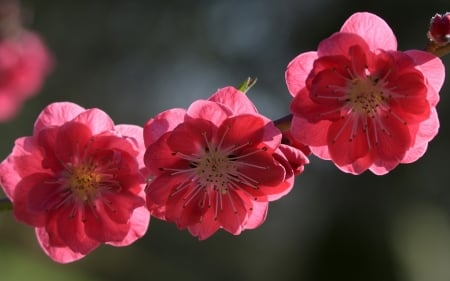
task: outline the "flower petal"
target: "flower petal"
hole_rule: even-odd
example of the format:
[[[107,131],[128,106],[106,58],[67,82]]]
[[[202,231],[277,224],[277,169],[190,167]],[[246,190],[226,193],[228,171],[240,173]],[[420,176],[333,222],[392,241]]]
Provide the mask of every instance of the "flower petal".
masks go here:
[[[144,127],[143,135],[144,135],[145,146],[147,147],[161,137],[165,133],[173,130],[178,125],[183,122],[186,114],[186,110],[178,108],[167,110],[159,114],[153,118],[148,120]]]
[[[291,95],[295,97],[299,91],[301,91],[305,86],[306,80],[310,72],[313,68],[313,63],[318,57],[317,52],[310,51],[312,52],[308,52],[302,53],[296,57],[288,64],[287,69],[285,73],[285,77],[288,89]]]
[[[61,247],[53,246],[50,242],[49,235],[44,228],[36,228],[35,230],[38,242],[41,247],[46,254],[53,260],[60,263],[68,263],[76,261],[84,257],[86,255],[81,253],[72,251],[69,247],[65,246]]]
[[[218,90],[218,91],[211,96],[208,100],[227,106],[234,114],[257,113],[256,107],[248,98],[245,94],[233,87],[229,86]]]
[[[349,17],[343,25],[340,31],[347,33],[353,33],[358,35],[364,39],[368,44],[373,52],[379,49],[388,50],[397,50],[397,41],[395,36],[392,30],[386,22],[381,18],[371,13],[365,12],[356,13]]]
[[[40,113],[36,121],[34,126],[34,130],[33,134],[37,135],[39,131],[45,128],[53,126],[60,126],[66,122],[70,121],[86,110],[84,108],[76,104],[69,102],[57,102],[49,105]]]

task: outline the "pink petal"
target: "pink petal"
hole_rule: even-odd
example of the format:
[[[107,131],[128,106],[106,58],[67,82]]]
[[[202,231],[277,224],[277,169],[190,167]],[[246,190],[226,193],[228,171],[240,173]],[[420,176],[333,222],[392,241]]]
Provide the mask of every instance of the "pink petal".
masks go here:
[[[299,91],[303,89],[306,84],[306,80],[309,74],[313,68],[314,61],[318,58],[317,52],[312,52],[308,52],[302,53],[296,57],[288,64],[287,69],[285,73],[285,77],[288,89],[291,95],[295,97]]]
[[[411,163],[423,156],[426,151],[429,142],[437,135],[439,128],[439,121],[437,112],[435,108],[432,108],[430,117],[426,120],[418,125],[419,126],[417,132],[414,134],[415,138],[413,145],[409,148],[401,162],[404,163]]]
[[[290,131],[293,138],[295,138],[298,142],[306,144],[312,146],[322,146],[327,145],[327,138],[328,130],[332,122],[325,120],[321,121],[317,123],[309,123],[306,119],[294,116],[292,122]]]
[[[53,235],[59,235],[59,237],[72,251],[77,252],[84,254],[87,254],[94,250],[98,246],[100,241],[97,241],[88,236],[87,236],[84,223],[82,222],[83,218],[81,209],[75,209],[71,206],[67,206],[61,209],[56,213],[55,211],[55,216],[48,221],[49,224],[55,224],[57,229],[58,233],[53,233]]]
[[[355,46],[361,48],[363,53],[369,53],[371,50],[374,51],[363,38],[355,34],[338,32],[320,42],[318,48],[317,53],[319,57],[332,56],[344,56],[346,57],[350,56],[350,49]]]
[[[204,196],[204,192],[208,191],[205,189],[201,189],[194,183],[186,182],[185,188],[180,189],[180,191],[171,193],[167,202],[166,207],[166,211],[165,216],[168,221],[175,222],[178,228],[183,229],[189,226],[197,223],[201,221],[201,218],[208,209],[208,206],[201,206],[201,202]]]
[[[267,153],[258,153],[247,156],[241,160],[242,164],[236,162],[239,173],[244,174],[246,178],[250,178],[257,183],[258,189],[242,183],[242,188],[244,188],[251,194],[255,196],[264,196],[268,194],[277,194],[283,191],[289,187],[282,184],[285,178],[286,172],[283,166],[275,162],[272,155]]]
[[[148,120],[144,127],[143,133],[144,137],[145,145],[147,147],[154,142],[164,134],[172,130],[181,123],[183,122],[186,114],[186,110],[178,108],[174,108],[163,112],[159,114],[153,118]]]
[[[407,150],[411,145],[411,139],[408,127],[404,124],[398,120],[393,118],[383,123],[385,129],[387,133],[383,132],[382,133],[379,127],[380,132],[378,134],[378,145],[375,146],[376,152],[376,159],[379,159],[385,162],[399,163],[404,157]]]
[[[208,100],[224,105],[231,109],[234,115],[240,114],[251,113],[257,113],[257,110],[255,106],[248,98],[245,94],[238,90],[233,87],[227,87],[220,89],[209,98]]]
[[[254,144],[262,141],[266,147],[275,150],[280,144],[282,135],[279,129],[271,122],[267,123],[265,119],[258,116],[250,115],[241,115],[229,118],[222,123],[216,136],[219,138],[223,138],[221,148],[225,149],[231,147],[238,146],[249,141]],[[218,142],[222,141],[220,139],[216,141]]]
[[[190,155],[198,153],[203,150],[204,147],[207,147],[207,141],[211,141],[212,137],[216,135],[217,128],[210,121],[203,119],[189,119],[175,128],[170,135],[167,140],[167,145],[171,148],[173,152],[180,152],[186,155]]]
[[[171,134],[167,133],[156,142],[149,146],[146,151],[144,155],[144,162],[147,167],[152,175],[158,175],[164,172],[164,168],[182,168],[188,165],[185,160],[180,159],[168,145],[167,141]]]
[[[76,261],[84,257],[86,255],[81,253],[72,251],[69,247],[60,247],[52,246],[49,240],[49,236],[45,229],[46,228],[36,228],[35,230],[37,238],[39,244],[43,250],[50,258],[56,262],[63,263],[68,263]]]
[[[130,225],[129,230],[127,234],[121,241],[117,241],[107,242],[107,244],[120,247],[121,246],[127,246],[131,244],[143,236],[146,232],[149,225],[150,217],[150,213],[147,208],[143,206],[135,209],[129,221]]]
[[[248,217],[246,222],[244,226],[246,230],[247,229],[254,229],[260,226],[265,220],[267,216],[268,208],[268,204],[269,203],[265,202],[252,201],[252,206],[248,214]]]
[[[118,223],[117,221],[123,220],[124,216],[131,217],[131,212],[126,207],[122,208],[122,206],[114,204],[109,205],[109,202],[100,202],[95,203],[95,211],[89,208],[85,209],[84,230],[86,234],[89,238],[102,243],[109,241],[122,241],[129,231],[129,225],[126,223]],[[107,208],[114,208],[111,210]],[[114,216],[114,219],[111,217]]]
[[[375,158],[375,153],[370,153],[362,157],[357,159],[353,162],[349,164],[343,165],[336,165],[340,170],[344,172],[349,173],[356,175],[360,175],[368,169],[372,170],[374,166]]]
[[[94,107],[93,109],[89,109],[81,113],[72,121],[77,122],[84,124],[89,127],[93,135],[94,135],[110,130],[114,130],[114,124],[111,118],[103,111]]]
[[[135,125],[122,124],[114,126],[114,130],[118,133],[132,144],[133,144],[135,150],[138,151],[142,156],[145,149],[145,148],[143,136],[143,128],[139,126]]]
[[[53,150],[57,158],[63,163],[74,163],[74,159],[81,159],[85,152],[90,140],[92,136],[92,132],[88,126],[82,123],[74,122],[70,122],[60,127],[55,138],[55,142],[54,147],[48,147],[47,151],[51,152]],[[58,165],[55,162],[54,165]]]
[[[47,214],[46,209],[53,206],[55,198],[52,186],[45,184],[45,182],[54,180],[52,176],[41,172],[42,173],[36,173],[23,178],[15,187],[12,201],[14,205],[14,209],[13,209],[16,219],[27,224],[40,227],[45,224]],[[40,194],[38,188],[44,188]],[[50,198],[46,198],[45,195],[50,195]]]
[[[416,64],[418,69],[420,70],[429,84],[429,89],[427,98],[432,106],[435,106],[439,100],[439,92],[444,82],[445,76],[445,68],[441,60],[437,57],[427,52],[416,50],[411,50],[403,52],[412,58]]]
[[[210,101],[201,100],[197,100],[190,105],[187,111],[187,115],[193,118],[208,120],[217,126],[218,126],[228,117],[233,114],[230,108],[218,103]]]
[[[120,224],[126,224],[129,220],[133,211],[137,208],[145,205],[145,200],[142,198],[134,194],[124,191],[112,193],[105,192],[102,197],[97,200],[96,205],[99,209],[95,210],[103,217],[107,217],[115,223]]]
[[[192,225],[189,225],[188,228],[189,231],[193,236],[198,237],[199,240],[204,240],[208,238],[214,234],[220,227],[220,223],[219,222],[215,217],[215,213],[214,209],[210,208],[209,207],[205,213],[204,213],[201,221]]]
[[[350,164],[358,159],[366,156],[369,152],[369,144],[366,136],[363,132],[362,121],[360,121],[358,116],[351,115],[334,123],[329,128],[328,136],[329,150],[332,158],[336,165],[341,166]]]
[[[243,225],[246,219],[247,213],[250,209],[252,205],[250,201],[247,196],[243,196],[233,191],[229,191],[224,194],[220,194],[222,204],[221,205],[222,208],[219,207],[218,215],[218,219],[220,224],[223,229],[235,235],[240,234],[243,229]],[[214,203],[212,208],[215,208]]]
[[[42,172],[41,162],[42,158],[41,151],[36,146],[34,137],[23,137],[16,140],[11,154],[4,160],[0,164],[0,182],[6,195],[12,200],[14,200],[14,190],[16,186],[22,179],[22,178],[33,174]]]
[[[254,143],[258,143],[262,141],[264,132],[264,123],[263,119],[253,115],[240,115],[235,117],[229,118],[223,122],[223,123],[219,128],[217,134],[217,138],[216,142],[221,145],[220,149],[226,149],[232,147],[237,147],[245,143],[249,142]],[[278,129],[272,125],[273,129],[269,132],[273,134],[272,136],[267,136],[268,140],[269,141],[274,138],[277,134],[281,136],[281,134]]]
[[[169,199],[169,195],[179,186],[181,186],[189,181],[188,177],[176,175],[172,176],[169,174],[164,174],[154,178],[150,181],[146,190],[148,201],[152,202],[152,204],[161,205],[165,205]]]
[[[36,121],[34,125],[34,130],[33,134],[37,135],[39,131],[50,126],[60,126],[69,121],[73,119],[81,113],[85,111],[85,109],[78,105],[70,102],[56,102],[58,103],[53,103],[49,105],[41,112]]]
[[[379,49],[386,50],[397,50],[397,41],[395,36],[392,30],[389,26],[384,20],[377,16],[373,14],[366,12],[360,12],[354,14],[348,18],[341,28],[340,32],[352,33],[356,34],[363,38],[368,44],[373,52]]]

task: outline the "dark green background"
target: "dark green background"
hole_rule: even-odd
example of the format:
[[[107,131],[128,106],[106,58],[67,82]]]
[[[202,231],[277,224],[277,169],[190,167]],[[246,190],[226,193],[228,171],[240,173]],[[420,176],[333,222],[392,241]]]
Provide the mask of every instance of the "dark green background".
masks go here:
[[[146,236],[127,248],[101,247],[82,260],[69,265],[59,265],[47,258],[37,245],[32,228],[15,222],[11,212],[0,213],[0,281],[43,280],[87,281],[106,280],[224,280],[385,281],[391,280],[450,281],[450,168],[450,118],[450,83],[446,81],[438,108],[441,122],[440,133],[431,143],[425,156],[415,163],[401,166],[385,176],[375,176],[368,172],[360,176],[345,175],[331,164],[311,156],[311,163],[297,180],[295,189],[284,198],[271,204],[266,222],[259,228],[236,237],[222,231],[205,241],[198,241],[186,231],[178,231],[174,225],[152,219]],[[257,76],[259,81],[248,94],[262,114],[275,119],[287,114],[291,98],[285,86],[284,71],[289,61],[301,52],[315,49],[320,41],[335,32],[354,11],[371,11],[385,19],[397,35],[400,50],[421,49],[427,44],[426,33],[431,16],[450,10],[448,0],[418,1],[334,1],[330,0],[178,1],[100,1],[36,0],[24,2],[29,11],[29,26],[43,34],[56,59],[56,67],[39,95],[26,102],[20,115],[9,123],[0,124],[0,155],[2,159],[9,153],[17,137],[31,134],[34,120],[43,107],[54,101],[73,101],[87,108],[98,107],[104,110],[118,123],[130,123],[142,125],[155,114],[171,107],[186,107],[195,99],[206,98],[217,89],[229,85],[239,85],[247,76]],[[449,56],[442,60],[450,67]]]

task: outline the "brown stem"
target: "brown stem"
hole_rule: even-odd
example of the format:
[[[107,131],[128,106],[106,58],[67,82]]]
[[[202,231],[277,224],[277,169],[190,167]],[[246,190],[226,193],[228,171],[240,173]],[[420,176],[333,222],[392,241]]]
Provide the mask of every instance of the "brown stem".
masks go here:
[[[433,41],[430,41],[425,50],[439,57],[441,57],[445,55],[450,53],[450,43],[448,43],[445,45],[440,45]]]

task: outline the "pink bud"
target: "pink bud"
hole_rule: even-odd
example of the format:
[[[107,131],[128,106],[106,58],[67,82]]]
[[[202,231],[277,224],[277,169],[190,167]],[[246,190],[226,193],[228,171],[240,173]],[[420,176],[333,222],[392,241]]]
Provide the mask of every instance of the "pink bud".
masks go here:
[[[432,20],[431,18],[428,34],[427,34],[430,40],[440,45],[444,45],[450,42],[450,12],[447,12],[443,15],[437,13],[434,17],[433,15]]]

